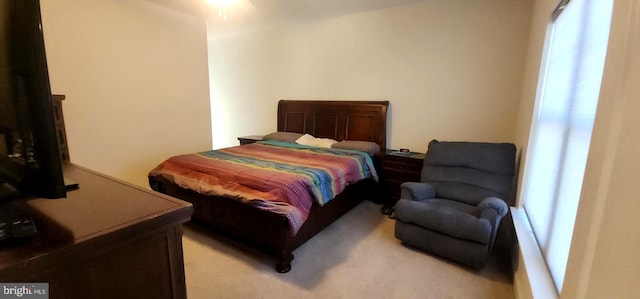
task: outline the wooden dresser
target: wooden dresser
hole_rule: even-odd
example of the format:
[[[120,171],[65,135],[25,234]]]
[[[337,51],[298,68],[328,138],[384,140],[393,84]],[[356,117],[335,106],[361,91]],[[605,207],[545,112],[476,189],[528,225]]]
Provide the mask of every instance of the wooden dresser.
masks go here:
[[[240,145],[250,144],[262,140],[263,136],[261,135],[248,135],[250,136],[246,136],[238,137],[238,142],[239,140]]]
[[[419,182],[425,154],[423,153],[413,153],[405,155],[394,154],[394,150],[388,150],[377,153],[374,157],[376,168],[380,177],[383,186],[391,199],[390,205],[394,205],[400,196],[400,185],[404,182]]]
[[[37,235],[25,240],[0,244],[0,282],[20,282],[49,283],[50,298],[186,298],[186,292],[182,245],[182,224],[190,219],[193,210],[191,204],[159,193],[130,185],[98,173],[73,165],[65,165],[64,175],[80,184],[79,189],[67,192],[67,199],[25,199],[22,205],[25,211],[33,217],[39,231]]]

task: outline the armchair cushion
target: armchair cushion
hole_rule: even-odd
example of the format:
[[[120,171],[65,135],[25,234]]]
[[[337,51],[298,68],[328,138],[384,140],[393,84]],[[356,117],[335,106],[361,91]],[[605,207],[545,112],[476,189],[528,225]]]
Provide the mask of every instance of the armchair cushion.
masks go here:
[[[436,197],[452,199],[476,206],[484,197],[496,197],[510,200],[512,183],[515,172],[515,145],[507,143],[450,142],[441,142],[433,139],[429,144],[422,171],[421,181],[430,183],[436,189]]]
[[[400,198],[403,198],[411,200],[417,200],[419,201],[432,198],[435,196],[435,190],[432,185],[427,183],[413,182],[406,182],[401,184],[400,189],[401,187],[401,194]]]
[[[404,199],[400,199],[396,205],[395,211],[397,221],[414,224],[427,229],[459,239],[471,241],[482,244],[489,244],[492,226],[489,220],[480,218],[461,210],[454,208],[453,206],[449,207],[436,203],[412,201]]]

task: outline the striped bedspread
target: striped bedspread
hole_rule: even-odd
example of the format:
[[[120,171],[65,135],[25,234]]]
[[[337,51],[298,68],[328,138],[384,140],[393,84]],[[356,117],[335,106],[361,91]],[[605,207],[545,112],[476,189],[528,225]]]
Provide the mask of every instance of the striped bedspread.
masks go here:
[[[159,165],[150,172],[148,176],[161,176],[183,188],[190,189],[202,194],[232,197],[261,209],[285,215],[289,221],[294,236],[308,216],[313,200],[322,206],[345,189],[347,185],[367,178],[378,179],[370,156],[365,152],[312,147],[277,141],[262,141],[256,143],[199,153],[174,156]]]

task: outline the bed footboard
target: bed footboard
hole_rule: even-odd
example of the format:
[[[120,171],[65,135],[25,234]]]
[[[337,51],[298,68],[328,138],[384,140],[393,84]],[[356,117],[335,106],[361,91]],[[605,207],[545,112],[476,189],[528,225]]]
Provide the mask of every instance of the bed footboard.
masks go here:
[[[149,178],[150,185],[153,190],[193,203],[194,211],[192,220],[213,229],[222,235],[249,247],[270,255],[276,259],[275,267],[277,272],[284,273],[290,271],[292,262],[294,258],[293,251],[316,234],[339,218],[361,202],[376,193],[378,184],[371,180],[364,180],[348,187],[348,188],[324,206],[314,204],[308,218],[295,236],[292,235],[286,217],[261,210],[231,198],[216,196],[206,196],[180,187],[159,177]]]

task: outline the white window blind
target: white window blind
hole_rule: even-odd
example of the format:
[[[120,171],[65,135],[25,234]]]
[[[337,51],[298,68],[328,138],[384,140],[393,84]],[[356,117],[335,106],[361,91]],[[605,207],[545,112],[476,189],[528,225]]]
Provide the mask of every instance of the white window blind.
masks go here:
[[[525,211],[557,289],[561,292],[570,247],[575,220],[598,100],[607,46],[612,10],[613,0],[563,0],[559,6],[565,6],[561,13],[554,13],[554,19],[548,31],[546,52],[543,60],[529,143],[528,156],[525,167],[522,198]]]

